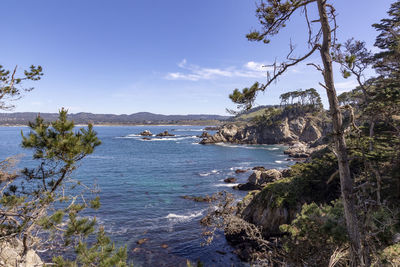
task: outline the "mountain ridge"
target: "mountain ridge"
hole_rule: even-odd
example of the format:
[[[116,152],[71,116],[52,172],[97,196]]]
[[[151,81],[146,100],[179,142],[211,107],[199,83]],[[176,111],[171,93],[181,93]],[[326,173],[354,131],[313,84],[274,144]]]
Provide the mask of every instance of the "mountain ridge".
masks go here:
[[[98,114],[86,112],[79,112],[77,113],[71,113],[68,115],[69,119],[73,120],[78,124],[83,124],[92,123],[98,125],[124,125],[147,124],[158,124],[162,123],[169,124],[179,124],[192,122],[194,124],[217,124],[230,118],[230,116],[226,116],[211,114],[198,114],[176,115],[169,115],[157,114],[149,112],[140,112],[129,114]],[[57,119],[58,113],[25,112],[14,112],[12,113],[0,113],[0,125],[27,125],[29,121],[34,121],[38,114],[46,121],[53,121]]]

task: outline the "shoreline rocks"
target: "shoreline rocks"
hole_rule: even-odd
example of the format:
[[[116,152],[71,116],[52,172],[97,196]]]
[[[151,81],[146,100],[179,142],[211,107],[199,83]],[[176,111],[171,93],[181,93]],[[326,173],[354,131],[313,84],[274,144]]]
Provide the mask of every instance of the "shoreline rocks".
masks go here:
[[[208,138],[212,136],[206,131],[203,131],[201,135],[197,137],[202,138]]]
[[[39,266],[45,266],[41,259],[33,249],[29,249],[23,257],[22,256],[24,248],[23,247],[23,243],[18,239],[14,238],[8,241],[2,241],[0,244],[0,266],[24,266],[28,267]]]
[[[321,143],[323,138],[330,131],[331,127],[330,123],[325,122],[323,118],[310,114],[291,114],[289,110],[287,113],[283,112],[282,115],[274,119],[275,120],[267,125],[257,124],[240,121],[228,123],[220,127],[216,133],[212,136],[203,138],[199,144],[229,143],[240,144],[289,144],[295,142],[301,142],[309,144],[318,142]]]

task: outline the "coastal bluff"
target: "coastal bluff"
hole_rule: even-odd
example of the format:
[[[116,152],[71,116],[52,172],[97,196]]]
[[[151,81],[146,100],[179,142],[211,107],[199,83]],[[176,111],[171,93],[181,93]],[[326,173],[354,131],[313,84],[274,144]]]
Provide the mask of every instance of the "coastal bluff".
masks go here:
[[[239,144],[287,144],[291,145],[300,142],[310,145],[315,145],[322,144],[324,138],[331,130],[331,125],[324,117],[317,114],[293,112],[294,111],[283,111],[280,115],[269,118],[265,121],[252,122],[244,121],[235,121],[222,125],[217,132],[213,135],[202,139],[200,144],[230,143]]]

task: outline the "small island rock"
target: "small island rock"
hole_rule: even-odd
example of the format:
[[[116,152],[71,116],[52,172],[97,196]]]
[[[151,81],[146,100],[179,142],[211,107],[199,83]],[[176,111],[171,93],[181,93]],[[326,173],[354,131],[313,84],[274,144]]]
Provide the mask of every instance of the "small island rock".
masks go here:
[[[142,136],[152,136],[153,134],[148,130],[146,130],[142,132],[139,134]]]
[[[156,136],[161,137],[172,136],[176,136],[174,134],[170,134],[167,130],[163,132],[156,135]]]

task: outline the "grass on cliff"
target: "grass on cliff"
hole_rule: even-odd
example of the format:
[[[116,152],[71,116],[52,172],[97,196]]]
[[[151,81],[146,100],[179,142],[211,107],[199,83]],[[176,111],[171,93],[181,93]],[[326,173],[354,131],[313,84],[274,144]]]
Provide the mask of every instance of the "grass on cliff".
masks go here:
[[[296,164],[291,167],[291,176],[268,184],[258,195],[255,199],[255,201],[260,201],[265,206],[269,205],[273,207],[284,207],[292,208],[296,206],[300,203],[308,203],[310,202],[325,203],[329,202],[337,198],[340,194],[337,180],[327,184],[328,179],[337,171],[337,161],[333,153],[329,152],[328,149],[324,149],[313,156],[312,161],[308,163]]]

